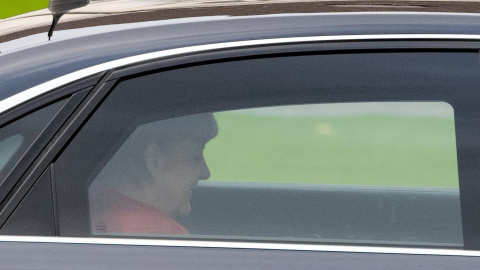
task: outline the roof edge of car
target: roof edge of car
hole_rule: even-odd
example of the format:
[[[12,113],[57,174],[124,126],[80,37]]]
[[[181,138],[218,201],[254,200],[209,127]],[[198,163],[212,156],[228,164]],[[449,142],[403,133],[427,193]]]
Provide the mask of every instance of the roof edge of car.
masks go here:
[[[89,26],[77,25],[63,27],[59,26],[55,32],[55,36],[50,42],[54,42],[86,36],[90,36],[102,33],[120,31],[145,27],[188,23],[209,22],[221,20],[240,20],[252,18],[276,18],[302,16],[314,16],[335,17],[344,16],[361,18],[361,17],[384,16],[419,16],[433,18],[443,17],[443,16],[460,18],[475,18],[480,20],[480,14],[470,13],[436,12],[389,11],[365,11],[363,12],[339,12],[317,13],[287,13],[269,14],[247,15],[232,16],[227,14],[223,15],[201,16],[175,18],[133,22],[128,22],[117,24],[110,24],[108,23]],[[40,29],[37,28],[24,31],[25,35],[15,36],[17,35],[0,35],[0,56],[13,51],[30,47],[49,44],[46,34],[47,28],[43,27]]]
[[[267,2],[255,1],[239,4],[233,4],[223,1],[206,4],[201,1],[191,6],[179,5],[161,5],[155,8],[141,9],[137,8],[131,11],[113,12],[104,12],[100,9],[96,11],[79,9],[66,15],[63,21],[56,28],[62,30],[83,27],[113,24],[119,22],[119,16],[123,17],[120,21],[133,22],[179,18],[211,16],[216,15],[234,16],[257,15],[267,14],[271,15],[287,13],[291,14],[300,13],[304,14],[317,13],[341,13],[350,3],[366,7],[357,9],[370,12],[423,12],[427,13],[450,12],[464,12],[454,14],[472,14],[472,12],[480,12],[480,4],[478,9],[472,9],[472,3],[465,2],[469,5],[462,8],[457,6],[466,3],[455,1],[456,8],[446,7],[444,3],[449,3],[453,1],[430,1],[420,0],[412,1],[403,5],[394,5],[386,0],[377,1],[375,6],[370,7],[368,3],[358,3],[351,0],[344,0],[322,1],[322,5],[318,5],[318,1],[306,0],[298,1],[271,1]],[[2,23],[6,23],[6,27],[14,22],[16,32],[0,31],[0,42],[3,42],[38,33],[47,33],[52,17],[46,8],[29,14],[0,20],[0,28]],[[91,3],[87,8],[102,8],[103,3],[97,7]],[[351,9],[348,13],[357,13],[355,9]],[[267,8],[257,8],[261,5]],[[29,27],[23,26],[30,23]],[[28,23],[21,23],[28,20]],[[142,12],[142,16],[137,15]],[[38,24],[39,20],[43,22]]]
[[[125,67],[130,65],[155,60],[159,60],[166,57],[174,57],[194,53],[199,53],[236,48],[244,48],[269,45],[283,45],[301,43],[336,42],[349,41],[383,41],[403,39],[406,40],[424,40],[476,41],[480,41],[480,34],[474,35],[462,34],[383,34],[379,35],[376,34],[372,35],[348,35],[326,36],[295,37],[285,38],[277,38],[253,40],[247,40],[209,44],[199,45],[163,50],[131,56],[88,67],[45,82],[13,95],[0,101],[0,114],[31,100],[38,96],[45,94],[55,89],[92,75],[102,72],[117,68]]]

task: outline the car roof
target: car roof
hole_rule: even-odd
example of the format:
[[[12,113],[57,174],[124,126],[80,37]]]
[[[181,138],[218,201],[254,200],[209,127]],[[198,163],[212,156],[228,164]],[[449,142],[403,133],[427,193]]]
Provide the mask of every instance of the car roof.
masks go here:
[[[223,16],[167,20],[103,26],[60,31],[54,34],[52,41],[48,42],[46,33],[32,36],[0,44],[0,61],[9,65],[0,65],[0,75],[2,87],[0,91],[0,99],[4,99],[37,85],[66,74],[99,64],[131,56],[175,48],[207,44],[247,40],[316,36],[365,35],[396,34],[449,34],[476,35],[480,34],[480,15],[472,14],[395,12],[375,12],[373,13],[335,13],[313,14],[287,14],[231,17]]]
[[[475,1],[462,1],[450,0],[434,1],[428,0],[402,1],[380,0],[373,2],[369,1],[347,0],[250,0],[246,1],[230,0],[189,0],[175,1],[165,0],[161,1],[141,0],[116,0],[100,1],[92,1],[86,6],[72,10],[63,16],[55,29],[60,30],[111,24],[147,21],[220,15],[237,16],[257,15],[268,14],[346,12],[388,11],[431,12],[480,13],[480,5]],[[47,32],[52,20],[51,12],[47,9],[43,9],[0,20],[0,43],[37,33]]]

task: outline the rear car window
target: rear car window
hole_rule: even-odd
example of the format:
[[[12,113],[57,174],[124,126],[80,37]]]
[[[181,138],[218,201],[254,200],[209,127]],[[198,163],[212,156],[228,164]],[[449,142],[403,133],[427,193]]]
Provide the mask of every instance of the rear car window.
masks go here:
[[[469,122],[475,113],[466,98],[478,87],[478,53],[448,52],[384,52],[376,53],[304,54],[202,62],[165,68],[164,62],[152,63],[151,74],[144,65],[137,75],[119,79],[69,144],[54,162],[54,171],[59,235],[67,236],[123,237],[266,241],[366,245],[449,247],[464,247],[460,195],[465,192],[465,179],[476,177],[464,164],[470,160],[460,150],[471,149],[472,134]]]
[[[455,132],[453,108],[449,104],[442,102],[373,102],[363,103],[317,104],[261,108],[215,113],[221,131],[206,150],[206,157],[214,163],[210,180],[214,181],[331,184],[412,187],[458,188],[458,175],[456,155]]]
[[[89,202],[92,234],[102,236],[134,236],[189,234],[208,236],[254,237],[258,239],[297,239],[326,242],[410,245],[462,245],[462,232],[453,107],[444,102],[371,102],[364,103],[314,104],[257,108],[188,116],[143,124],[134,130],[89,186]]]

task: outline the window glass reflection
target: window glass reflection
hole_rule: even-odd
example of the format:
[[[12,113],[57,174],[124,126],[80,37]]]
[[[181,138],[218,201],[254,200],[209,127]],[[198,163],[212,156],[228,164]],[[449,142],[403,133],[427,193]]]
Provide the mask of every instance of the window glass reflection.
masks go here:
[[[443,246],[462,246],[462,236],[454,116],[453,108],[445,102],[371,102],[369,103],[313,104],[258,108],[193,115],[148,123],[137,126],[106,164],[89,187],[90,217],[92,234],[120,236],[131,235],[140,236],[184,235],[226,237],[246,237],[250,239],[273,239],[344,243]]]

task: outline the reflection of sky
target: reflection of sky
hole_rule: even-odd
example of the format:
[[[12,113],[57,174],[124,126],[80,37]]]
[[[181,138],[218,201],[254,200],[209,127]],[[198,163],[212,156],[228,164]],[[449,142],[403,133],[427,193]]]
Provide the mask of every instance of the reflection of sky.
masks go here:
[[[446,118],[453,119],[453,109],[448,103],[442,102],[367,102],[363,103],[344,103],[322,104],[296,105],[289,106],[271,107],[243,110],[235,111],[239,113],[248,113],[264,115],[301,116],[314,116],[331,117],[356,115],[377,114],[401,116],[416,116],[427,117]]]

